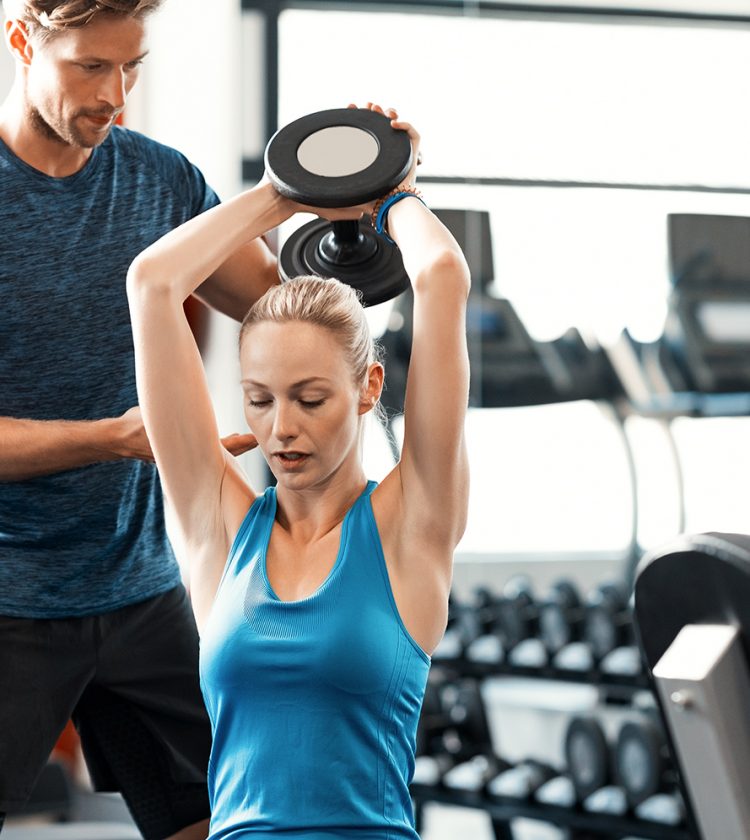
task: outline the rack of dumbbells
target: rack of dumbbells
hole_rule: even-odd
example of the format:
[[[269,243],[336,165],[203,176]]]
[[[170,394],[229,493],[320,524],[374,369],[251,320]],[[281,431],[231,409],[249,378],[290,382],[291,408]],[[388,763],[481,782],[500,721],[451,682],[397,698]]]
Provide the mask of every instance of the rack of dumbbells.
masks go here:
[[[498,593],[480,587],[464,601],[451,597],[449,623],[443,642],[435,652],[419,727],[416,765],[412,792],[419,831],[425,805],[432,802],[484,810],[488,814],[497,840],[513,840],[513,820],[523,818],[550,823],[567,831],[568,840],[613,840],[626,837],[659,840],[691,840],[677,778],[657,709],[634,638],[626,585],[610,581],[581,596],[573,582],[560,580],[539,600],[526,579],[514,578]],[[570,714],[564,731],[560,767],[534,757],[509,763],[494,749],[483,687],[500,676],[594,685],[598,690],[598,703],[591,709]]]

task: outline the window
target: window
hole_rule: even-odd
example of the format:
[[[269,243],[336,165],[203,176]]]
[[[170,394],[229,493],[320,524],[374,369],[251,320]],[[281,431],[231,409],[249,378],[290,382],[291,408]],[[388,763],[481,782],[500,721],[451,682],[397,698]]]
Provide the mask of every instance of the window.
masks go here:
[[[495,269],[491,294],[509,299],[535,341],[551,341],[573,326],[591,343],[609,344],[626,327],[638,341],[652,341],[661,334],[668,295],[667,216],[670,212],[750,215],[750,171],[745,162],[750,139],[750,32],[744,27],[612,17],[479,14],[470,4],[462,13],[396,13],[391,10],[286,9],[279,23],[279,124],[311,111],[371,100],[396,107],[421,130],[424,140],[424,191],[432,207],[488,210],[490,215]],[[633,535],[632,479],[623,437],[611,414],[592,403],[576,403],[520,408],[471,408],[468,429],[473,468],[470,523],[460,554],[595,552],[626,554]],[[644,422],[628,423],[628,436],[639,472],[640,542],[646,546],[669,537],[679,528],[678,481],[666,428]],[[721,424],[700,425],[700,432],[677,422],[673,427],[685,464],[687,524],[705,522],[697,513],[705,498],[706,477],[717,464],[688,452],[693,444],[706,453],[726,430]],[[740,470],[725,470],[712,499],[737,498],[741,493]],[[370,313],[376,333],[384,330],[390,308],[387,304]],[[715,13],[738,13],[728,0]],[[381,446],[378,464],[387,465],[388,449]],[[737,523],[740,515],[733,509],[722,521]],[[654,474],[654,463],[663,464],[669,476]]]

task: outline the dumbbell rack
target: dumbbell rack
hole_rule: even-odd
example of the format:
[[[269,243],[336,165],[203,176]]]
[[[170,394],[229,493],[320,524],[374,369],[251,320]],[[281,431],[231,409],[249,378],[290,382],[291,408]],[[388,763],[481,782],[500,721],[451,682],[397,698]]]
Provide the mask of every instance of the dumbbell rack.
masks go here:
[[[568,830],[568,840],[619,840],[626,837],[636,837],[645,840],[696,840],[686,826],[674,826],[643,820],[633,816],[593,813],[578,807],[569,808],[541,803],[531,800],[491,797],[486,794],[452,789],[442,785],[413,784],[410,789],[415,808],[417,832],[422,828],[424,805],[434,803],[483,811],[489,816],[495,840],[515,840],[510,821],[521,818],[547,823]],[[598,670],[584,672],[564,670],[550,666],[535,668],[502,663],[494,664],[476,663],[464,657],[450,658],[433,658],[432,667],[452,675],[481,680],[492,677],[505,676],[592,685],[602,691],[602,701],[616,704],[625,702],[638,692],[652,690],[645,674],[624,676],[605,673]]]
[[[512,819],[524,818],[552,824],[569,830],[570,840],[592,840],[636,837],[645,840],[694,840],[685,828],[669,826],[621,816],[596,814],[577,809],[572,809],[515,799],[505,802],[474,793],[434,786],[412,785],[411,792],[417,813],[417,830],[420,830],[421,810],[425,804],[436,803],[485,811],[490,818],[496,840],[514,840],[510,823]]]
[[[602,690],[606,700],[616,702],[618,698],[627,699],[638,691],[651,691],[649,680],[645,674],[626,676],[608,673],[596,669],[580,671],[557,668],[552,666],[530,667],[504,663],[490,664],[475,662],[466,658],[433,658],[432,666],[461,676],[479,679],[501,676],[509,676],[519,678],[539,679],[569,683],[591,685]]]

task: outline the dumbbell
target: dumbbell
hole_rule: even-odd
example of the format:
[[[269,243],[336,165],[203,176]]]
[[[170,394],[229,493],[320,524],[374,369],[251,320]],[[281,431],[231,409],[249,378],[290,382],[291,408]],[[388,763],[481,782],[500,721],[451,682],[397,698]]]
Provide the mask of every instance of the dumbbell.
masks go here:
[[[598,719],[594,717],[582,717],[571,719],[566,733],[565,742],[565,754],[568,773],[573,785],[577,800],[585,810],[596,813],[622,816],[628,811],[628,804],[625,791],[613,782],[610,744]]]
[[[538,636],[539,626],[539,606],[536,602],[530,582],[525,576],[516,576],[507,582],[497,603],[497,623],[498,631],[509,660],[513,664],[518,666],[536,668],[544,666],[547,662],[547,654]]]
[[[415,768],[412,780],[417,784],[436,785],[440,783],[444,775],[455,763],[455,758],[446,751],[443,735],[451,723],[442,706],[440,680],[432,675],[436,672],[431,672],[426,685],[417,732]]]
[[[479,587],[474,591],[472,600],[460,601],[453,592],[449,597],[449,610],[447,627],[443,637],[433,654],[433,660],[450,659],[464,655],[475,640],[487,632],[488,622],[488,613],[493,602],[493,595],[489,590],[483,587]]]
[[[584,637],[591,648],[594,658],[598,662],[617,648],[633,644],[632,615],[629,606],[629,594],[624,584],[617,582],[609,582],[600,585],[587,595]]]
[[[564,752],[568,774],[573,783],[577,798],[581,802],[597,791],[609,785],[611,780],[611,768],[609,744],[600,722],[595,717],[579,716],[570,720],[565,736]]]
[[[555,582],[539,607],[539,635],[550,655],[557,654],[561,649],[572,643],[580,640],[583,630],[585,613],[577,587],[569,580],[562,579]]]
[[[264,161],[269,179],[280,194],[306,205],[323,208],[338,208],[359,205],[382,197],[398,186],[410,171],[413,159],[411,144],[406,132],[392,129],[389,118],[368,109],[330,109],[301,117],[276,132],[266,147]],[[283,281],[301,275],[334,277],[361,291],[364,305],[374,305],[393,298],[408,288],[409,284],[398,247],[374,231],[368,219],[330,222],[320,218],[302,226],[287,239],[279,257],[279,273]]]
[[[448,750],[459,759],[492,752],[491,735],[479,684],[476,680],[467,678],[449,682],[441,689],[441,704],[450,723],[446,730],[443,740]]]
[[[534,759],[527,759],[501,772],[487,783],[487,795],[497,798],[526,799],[531,797],[544,785],[550,780],[559,776],[558,772],[549,765]]]
[[[444,685],[441,694],[441,704],[451,722],[444,734],[443,744],[455,759],[455,765],[442,777],[443,784],[450,788],[478,792],[483,790],[489,780],[509,766],[494,754],[491,736],[478,681],[470,679],[462,679]]]
[[[655,711],[639,718],[625,722],[619,730],[614,752],[615,774],[620,785],[625,789],[630,805],[635,808],[648,799],[662,793],[675,791],[677,784],[677,777],[672,763],[664,730]]]
[[[503,659],[505,654],[502,633],[499,627],[499,605],[501,600],[496,593],[485,587],[480,586],[475,589],[470,607],[474,618],[476,630],[475,637],[467,647],[466,652],[467,658],[474,662],[493,664],[499,664]]]

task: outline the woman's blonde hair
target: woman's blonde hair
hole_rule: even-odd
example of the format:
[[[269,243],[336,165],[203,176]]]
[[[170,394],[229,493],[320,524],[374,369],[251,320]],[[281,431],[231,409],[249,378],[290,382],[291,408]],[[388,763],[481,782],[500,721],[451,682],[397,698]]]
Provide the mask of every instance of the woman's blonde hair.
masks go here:
[[[297,321],[314,324],[330,330],[340,344],[350,366],[355,384],[359,386],[366,384],[367,373],[372,362],[382,363],[382,350],[372,337],[362,304],[358,295],[351,287],[337,280],[310,276],[301,276],[285,282],[268,290],[253,306],[244,318],[240,332],[240,347],[246,334],[254,324],[265,322],[281,323]]]

